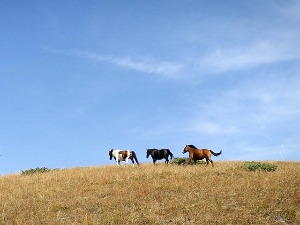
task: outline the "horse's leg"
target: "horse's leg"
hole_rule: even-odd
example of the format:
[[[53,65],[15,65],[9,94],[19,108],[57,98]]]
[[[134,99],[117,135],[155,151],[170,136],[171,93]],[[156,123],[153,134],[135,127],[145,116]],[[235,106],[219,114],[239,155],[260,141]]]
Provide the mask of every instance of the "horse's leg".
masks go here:
[[[190,160],[190,164],[192,164],[192,159],[196,165],[196,160],[192,158],[194,157],[190,154],[190,158],[189,156]]]
[[[131,159],[133,166],[134,168],[134,162],[133,158]]]
[[[118,167],[120,164],[120,160],[116,160],[116,163]]]
[[[207,158],[206,158],[206,165],[207,167],[209,163],[209,159]]]
[[[166,159],[165,163],[168,164],[169,162],[169,161],[168,157],[164,158]]]
[[[211,158],[212,157],[208,157],[204,158],[206,159],[207,166],[206,164],[207,167],[210,161],[212,165],[212,167],[214,167],[213,162]]]
[[[157,159],[153,159],[153,163],[155,164],[156,160]]]

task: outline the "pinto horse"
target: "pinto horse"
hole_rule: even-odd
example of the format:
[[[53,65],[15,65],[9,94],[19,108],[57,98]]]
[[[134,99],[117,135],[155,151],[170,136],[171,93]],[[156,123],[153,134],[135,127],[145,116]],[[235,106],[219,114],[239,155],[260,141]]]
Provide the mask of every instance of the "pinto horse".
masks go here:
[[[183,154],[187,152],[189,152],[189,155],[190,161],[193,160],[194,160],[195,165],[197,160],[201,160],[205,158],[206,160],[206,167],[210,161],[213,167],[213,160],[211,159],[211,155],[217,156],[222,154],[222,150],[218,153],[213,152],[212,150],[204,149],[198,149],[193,145],[186,145],[182,153]]]
[[[134,167],[134,160],[139,166],[139,163],[136,155],[134,151],[125,150],[121,150],[113,149],[109,151],[109,156],[111,161],[113,157],[115,159],[118,166],[120,165],[120,161],[125,161],[125,164],[127,164],[129,158],[132,162],[132,163]]]
[[[147,149],[146,154],[146,158],[148,158],[151,154],[151,156],[153,160],[154,165],[157,160],[165,159],[165,163],[169,164],[169,155],[172,160],[173,156],[172,152],[168,149]]]

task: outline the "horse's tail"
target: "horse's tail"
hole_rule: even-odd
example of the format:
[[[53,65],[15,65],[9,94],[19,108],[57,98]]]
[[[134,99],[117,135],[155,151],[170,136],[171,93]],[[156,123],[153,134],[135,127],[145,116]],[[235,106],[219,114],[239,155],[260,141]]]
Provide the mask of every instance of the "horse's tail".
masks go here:
[[[135,152],[133,150],[132,152],[132,156],[134,160],[135,160],[138,165],[139,165],[139,163]]]
[[[211,150],[209,150],[214,156],[218,156],[222,154],[222,150],[218,153],[216,153]]]
[[[173,156],[172,152],[168,149],[167,150],[167,151],[170,156],[172,160]]]

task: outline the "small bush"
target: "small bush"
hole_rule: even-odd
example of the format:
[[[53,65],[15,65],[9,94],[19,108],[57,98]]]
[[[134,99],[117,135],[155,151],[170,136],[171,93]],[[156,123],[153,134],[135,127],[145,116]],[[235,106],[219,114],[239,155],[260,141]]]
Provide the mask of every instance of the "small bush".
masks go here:
[[[21,171],[21,175],[27,175],[39,173],[45,173],[51,171],[51,169],[44,167],[41,168],[37,167],[38,168],[33,168],[26,170],[22,171],[24,170]]]
[[[189,158],[182,158],[178,157],[180,158],[175,158],[170,162],[171,164],[182,165],[194,165],[194,161],[192,160],[191,162]],[[201,160],[199,160],[195,163],[198,164],[204,164],[205,162]]]
[[[258,170],[261,171],[272,172],[276,170],[277,168],[277,166],[269,163],[262,163],[253,161],[251,162],[247,162],[242,165],[242,168],[247,170],[250,171],[254,171]]]

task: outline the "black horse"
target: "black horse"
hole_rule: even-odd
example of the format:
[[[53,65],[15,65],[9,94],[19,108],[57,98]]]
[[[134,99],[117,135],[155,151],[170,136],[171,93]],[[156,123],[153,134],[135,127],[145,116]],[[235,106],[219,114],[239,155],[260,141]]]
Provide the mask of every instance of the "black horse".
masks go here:
[[[172,160],[173,156],[172,152],[168,149],[147,149],[147,153],[146,157],[148,158],[150,154],[153,160],[154,165],[157,160],[165,159],[165,163],[167,163],[168,165],[169,160],[169,156],[170,156]]]

